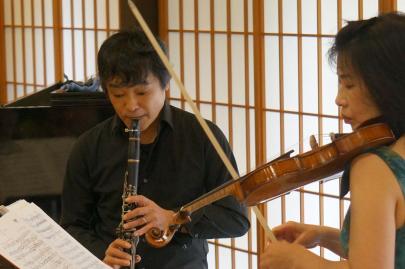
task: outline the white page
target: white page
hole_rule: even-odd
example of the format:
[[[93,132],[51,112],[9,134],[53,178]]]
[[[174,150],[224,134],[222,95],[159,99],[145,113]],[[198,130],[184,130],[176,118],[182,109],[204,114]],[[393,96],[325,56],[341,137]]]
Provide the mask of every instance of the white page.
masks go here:
[[[48,245],[35,233],[28,227],[24,224],[10,211],[7,214],[0,218],[0,253],[18,267],[23,269],[58,268],[74,268],[69,265],[68,261],[64,260],[59,254]]]
[[[66,232],[38,207],[32,203],[26,203],[24,207],[20,204],[10,206],[8,213],[0,219],[0,251],[8,259],[7,254],[12,256],[22,263],[21,268],[82,268],[96,269],[101,268],[110,268],[97,258]],[[22,247],[31,251],[23,255],[19,255]],[[39,267],[35,264],[39,262],[41,263]],[[41,261],[32,261],[35,258]],[[35,256],[39,250],[40,255]],[[4,233],[6,238],[2,238]],[[23,229],[24,233],[20,233]],[[14,210],[18,208],[18,211]]]

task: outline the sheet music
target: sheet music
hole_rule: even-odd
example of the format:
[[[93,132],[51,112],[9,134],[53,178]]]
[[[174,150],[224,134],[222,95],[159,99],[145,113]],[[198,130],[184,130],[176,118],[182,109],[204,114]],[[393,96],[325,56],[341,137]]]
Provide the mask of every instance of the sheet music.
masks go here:
[[[0,218],[0,253],[6,258],[13,262],[17,266],[23,269],[58,268],[84,268],[96,269],[103,268],[111,268],[105,264],[93,255],[77,241],[67,233],[38,207],[32,203],[28,203],[24,201],[9,207],[9,212]]]

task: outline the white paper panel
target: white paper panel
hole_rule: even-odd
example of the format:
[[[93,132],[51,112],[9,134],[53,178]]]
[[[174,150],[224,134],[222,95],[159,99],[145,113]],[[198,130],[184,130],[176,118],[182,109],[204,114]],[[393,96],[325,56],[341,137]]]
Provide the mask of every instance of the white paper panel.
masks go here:
[[[84,21],[85,28],[93,28],[95,27],[94,8],[94,1],[92,0],[86,0],[84,1],[85,9],[85,23]]]
[[[333,43],[333,39],[329,38],[323,38],[322,41],[322,111],[319,112],[327,115],[331,115],[338,116],[338,109],[335,103],[335,98],[337,93],[338,87],[336,71],[335,67],[330,65],[327,53]]]
[[[50,85],[55,83],[55,68],[54,49],[54,45],[53,30],[51,29],[46,29],[45,32],[45,43],[46,59],[45,57],[46,65],[46,86]]]
[[[45,26],[49,27],[53,27],[53,1],[51,0],[44,0],[44,11],[45,9],[44,16],[44,20]],[[34,15],[35,17],[35,14]]]
[[[237,261],[236,264],[235,268],[238,269],[244,269],[249,268],[249,262],[248,264],[249,259],[248,258],[248,254],[245,252],[236,251],[235,254],[235,260]],[[228,267],[224,267],[222,268],[226,268]]]
[[[214,108],[216,108],[216,122],[215,122],[217,125],[222,131],[228,140],[229,142],[229,123],[230,125],[229,118],[228,109],[226,106],[218,105]]]
[[[96,75],[96,64],[95,45],[95,32],[91,30],[92,31],[85,31],[86,47],[86,67],[87,75],[86,73],[87,78],[91,77]]]
[[[292,37],[286,36],[283,43],[284,51],[283,50],[284,72],[284,110],[298,111],[298,58],[297,37]]]
[[[308,116],[304,115],[303,118],[303,148],[304,152],[310,151],[311,149],[309,142],[310,135],[314,135],[319,143],[320,143],[319,139],[318,122],[318,117],[314,116]]]
[[[63,47],[63,58],[64,72],[68,77],[69,79],[73,79],[73,62],[72,57],[73,59],[72,48],[72,31],[70,30],[63,30],[63,42],[64,40]]]
[[[109,27],[113,29],[119,29],[119,2],[121,1],[112,1],[110,0],[109,3],[109,9],[110,21],[109,19],[110,24]]]
[[[297,33],[297,1],[295,0],[283,0],[283,28],[284,33]]]
[[[84,64],[83,57],[84,59],[83,36],[83,31],[81,30],[74,30],[74,50],[75,56],[74,54],[75,60],[75,73],[74,80],[81,81],[85,80],[84,79]]]
[[[15,60],[16,76],[15,81],[21,83],[23,82],[23,53],[22,34],[22,29],[20,28],[16,28],[14,32],[15,44],[14,42],[15,48]]]
[[[13,0],[3,0],[4,6],[4,14],[3,12],[4,18],[4,24],[6,25],[10,25],[12,24],[11,1]]]
[[[98,28],[105,29],[107,28],[107,19],[106,21],[107,15],[107,5],[106,0],[98,0],[97,3],[97,24]]]
[[[280,145],[280,114],[276,112],[267,112],[266,115],[266,147],[267,147],[266,151],[267,161],[269,161],[279,156],[281,152]]]
[[[184,61],[184,82],[183,82],[188,93],[193,100],[197,99],[196,98],[196,71],[195,69],[196,65],[195,56],[196,58],[195,49],[195,37],[194,33],[185,33],[184,36],[184,56],[185,54]]]
[[[250,144],[250,170],[248,167],[248,170],[249,172],[253,170],[256,166],[256,150],[255,143],[256,139],[255,134],[256,136],[255,119],[255,113],[254,109],[250,109],[249,111],[250,119],[250,141],[248,141]],[[263,149],[258,149],[261,150]]]
[[[231,39],[232,53],[232,71],[231,76],[232,74],[232,100],[233,104],[245,105],[245,97],[246,93],[245,80],[245,56],[244,35],[232,35]]]
[[[195,26],[194,25],[195,18],[194,11],[194,0],[183,0],[183,26],[184,30],[194,30]]]
[[[15,0],[13,1],[14,9],[14,24],[19,25],[23,24],[22,23],[21,16],[22,18],[21,2],[19,1],[15,1]]]
[[[397,0],[397,7],[398,11],[405,12],[405,0]]]
[[[34,75],[33,77],[34,69],[33,55],[32,36],[32,29],[25,29],[24,33],[25,39],[25,65],[26,79],[26,83],[33,84],[34,82]]]
[[[216,99],[217,102],[228,103],[228,63],[227,56],[228,58],[227,45],[227,38],[225,34],[216,34],[215,37],[215,81],[216,89],[215,87]]]
[[[210,30],[210,1],[204,0],[198,0],[198,26],[199,30]]]
[[[286,220],[289,221],[294,221],[299,222],[300,220],[300,196],[298,192],[293,191],[286,195],[285,194],[285,199],[286,203],[285,204],[285,208]]]
[[[210,34],[201,33],[199,36],[199,61],[200,67],[199,65],[200,87],[200,99],[206,101],[212,101],[212,78],[211,74],[212,70],[211,55],[211,39]]]
[[[231,266],[232,262],[231,251],[229,248],[219,247],[219,267],[220,269],[224,268],[228,268]]]
[[[310,37],[303,37],[302,42],[302,86],[303,112],[316,113],[318,112],[318,75],[317,52],[317,42],[316,38]]]
[[[73,17],[72,19],[70,15],[71,13],[71,1],[69,0],[62,0],[62,11],[63,9],[62,16],[62,26],[65,27],[70,27],[72,24]],[[33,13],[36,14],[38,13]],[[39,0],[35,0],[37,1]]]
[[[24,21],[24,25],[32,25],[32,12],[31,1],[25,1],[23,2],[24,6],[23,11]],[[9,13],[8,11],[7,13]]]
[[[320,216],[319,212],[320,206],[319,201],[319,197],[318,195],[308,194],[304,194],[304,223],[308,224],[312,224],[319,225],[320,223]]]
[[[180,26],[179,21],[179,0],[168,0],[168,28],[171,29],[179,29]]]
[[[279,55],[279,44],[278,37],[266,36],[265,39],[265,85],[266,105],[265,103],[266,108],[276,109],[280,109],[280,82],[279,75],[280,77]]]
[[[264,1],[264,15],[265,13],[264,20],[264,31],[267,33],[277,33],[279,32],[278,17],[279,16],[278,11],[278,0],[266,0],[268,1]]]
[[[378,1],[380,0],[363,0],[363,18],[366,19],[373,17],[378,15]]]
[[[46,86],[44,85],[45,81],[44,78],[45,74],[44,65],[45,65],[44,60],[44,54],[47,52],[43,50],[45,45],[43,42],[43,37],[44,33],[42,29],[35,29],[35,45],[36,61],[35,65],[36,71],[36,80],[37,84],[41,86]]]
[[[250,221],[251,227],[249,233],[250,233],[252,237],[251,238],[252,242],[251,245],[252,251],[257,251],[257,220],[256,216],[251,208],[249,208],[250,217]]]
[[[338,28],[337,23],[337,1],[323,0],[321,2],[321,14],[322,20],[321,18],[322,33],[325,34],[329,34],[333,35],[336,34]]]
[[[233,146],[232,144],[234,154],[236,159],[240,174],[243,175],[247,173],[246,166],[246,147],[247,143],[246,138],[246,113],[245,109],[236,107],[232,109],[233,115],[233,120],[232,124],[233,136]]]
[[[5,45],[6,67],[7,65],[6,72],[6,80],[9,81],[14,81],[14,73],[13,75],[14,63],[13,58],[14,48],[12,40],[13,40],[12,35],[13,30],[9,28],[5,28]]]
[[[240,31],[240,32],[244,31],[244,19],[245,21],[244,14],[244,0],[233,0],[230,2],[231,6],[231,31]]]
[[[323,212],[324,216],[324,225],[336,228],[340,228],[339,215],[339,199],[335,198],[325,197],[323,197],[324,201],[324,208]]]
[[[353,20],[357,20],[358,18],[358,1],[348,0],[342,0],[342,17],[343,21]]]
[[[250,106],[254,106],[255,104],[255,81],[254,76],[255,68],[254,61],[253,42],[253,36],[249,35],[248,40],[248,45],[249,71],[249,104]]]
[[[169,50],[170,62],[172,65],[177,75],[180,76],[180,47],[179,34],[177,33],[169,33],[169,44],[168,42]],[[177,85],[174,81],[174,79],[173,78],[170,82],[170,95],[171,97],[180,98],[181,96],[180,90]]]
[[[34,25],[38,26],[42,26],[43,25],[42,22],[42,1],[40,0],[34,0],[34,15],[35,13],[34,20]],[[70,9],[69,10],[70,12]]]
[[[206,119],[212,121],[212,105],[208,104],[200,104],[200,111],[204,119]]]
[[[305,0],[302,4],[301,6],[302,10],[302,23],[302,33],[307,34],[316,34],[317,32],[317,0]]]
[[[14,85],[12,84],[7,84],[7,101],[10,102],[15,99],[16,99],[16,96],[14,96]]]
[[[20,98],[24,96],[24,86],[19,84],[17,86],[16,84],[17,98]]]
[[[281,224],[282,222],[282,213],[281,198],[277,198],[267,202],[267,221],[270,227],[275,227]]]
[[[82,0],[72,0],[72,7],[74,12],[72,13],[74,14],[73,19],[73,27],[77,28],[81,28],[83,26],[82,13],[83,12],[82,7]],[[70,14],[69,15],[70,17]]]
[[[217,31],[225,31],[227,28],[227,0],[215,0],[214,3],[214,11],[215,9],[214,18],[215,22],[214,23],[216,32]]]
[[[284,141],[285,147],[284,152],[286,152],[292,149],[293,149],[295,153],[299,153],[299,120],[298,115],[294,114],[285,113],[284,116]]]

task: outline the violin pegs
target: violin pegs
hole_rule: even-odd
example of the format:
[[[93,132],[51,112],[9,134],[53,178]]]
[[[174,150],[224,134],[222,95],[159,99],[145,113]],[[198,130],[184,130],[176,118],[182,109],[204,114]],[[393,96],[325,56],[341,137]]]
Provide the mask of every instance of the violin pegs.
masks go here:
[[[311,148],[311,149],[315,149],[319,147],[318,143],[314,135],[311,135],[310,137],[310,141],[309,141]]]
[[[332,142],[333,141],[336,139],[336,134],[332,132],[331,133],[330,131],[329,136]]]

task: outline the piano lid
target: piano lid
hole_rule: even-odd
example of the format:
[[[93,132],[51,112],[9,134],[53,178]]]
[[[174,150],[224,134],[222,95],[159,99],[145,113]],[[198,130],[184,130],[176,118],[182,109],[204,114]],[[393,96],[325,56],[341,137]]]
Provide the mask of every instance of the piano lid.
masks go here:
[[[0,204],[6,201],[11,202],[19,198],[35,197],[61,194],[66,162],[72,146],[79,135],[114,114],[114,110],[102,92],[90,93],[55,93],[54,91],[59,88],[61,84],[56,84],[50,87],[6,105],[0,108]]]

